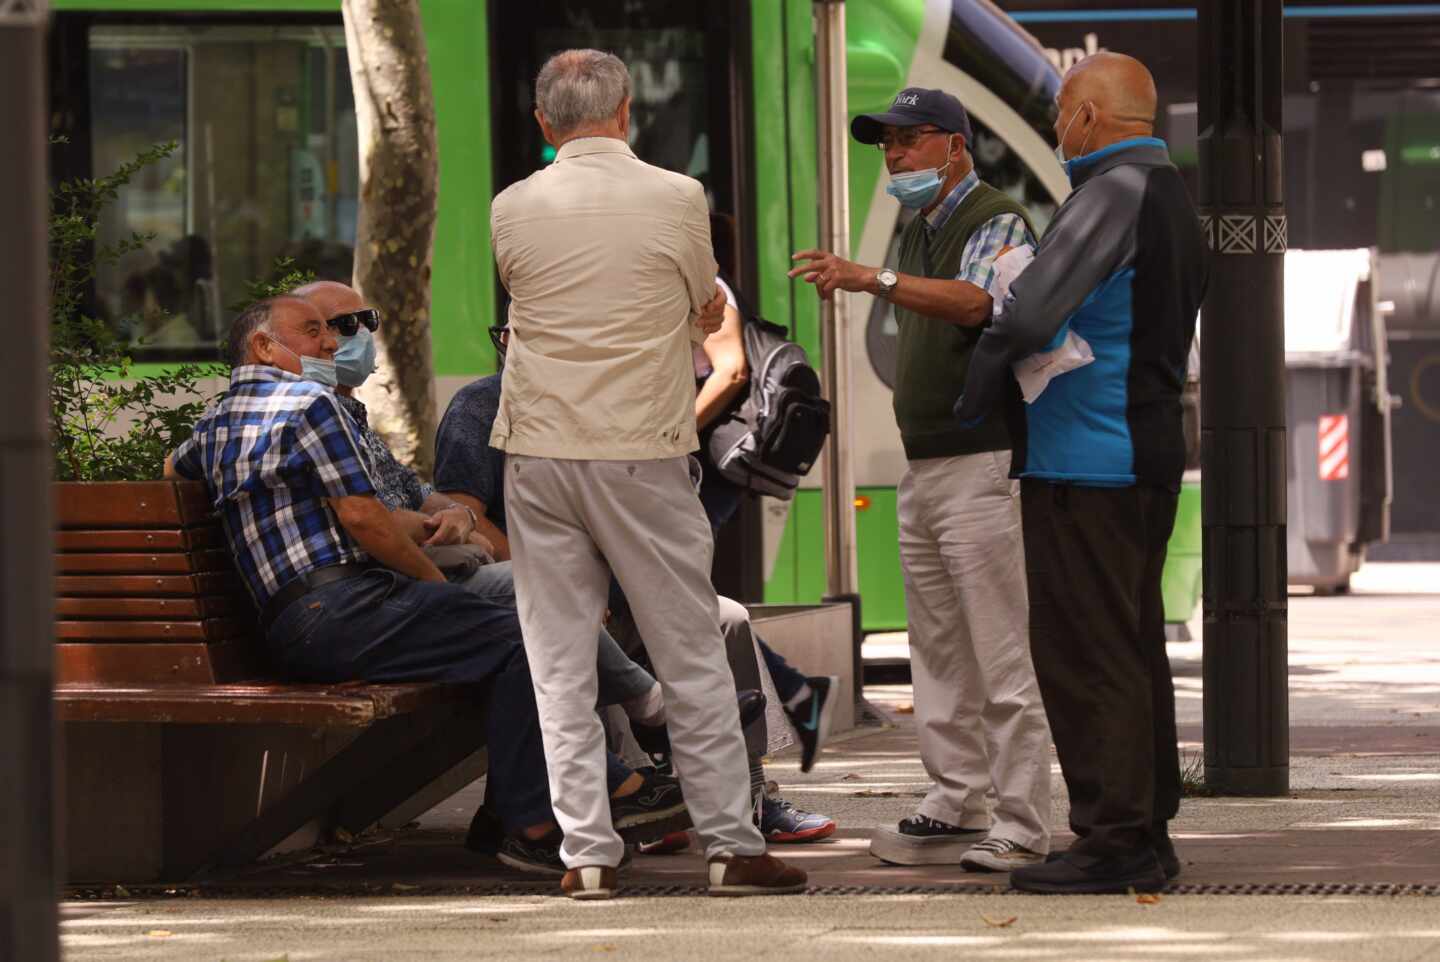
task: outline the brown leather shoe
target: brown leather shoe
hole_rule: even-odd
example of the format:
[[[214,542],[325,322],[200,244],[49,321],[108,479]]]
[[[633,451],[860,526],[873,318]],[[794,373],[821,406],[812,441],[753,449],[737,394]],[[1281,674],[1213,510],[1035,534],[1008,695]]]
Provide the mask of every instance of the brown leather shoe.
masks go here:
[[[571,898],[577,900],[603,900],[612,898],[615,894],[616,882],[616,868],[604,866],[585,866],[568,869],[561,882],[562,891]]]
[[[767,853],[755,856],[734,855],[712,859],[709,863],[709,894],[713,896],[737,896],[790,894],[803,892],[807,884],[807,874],[800,869],[789,866]]]

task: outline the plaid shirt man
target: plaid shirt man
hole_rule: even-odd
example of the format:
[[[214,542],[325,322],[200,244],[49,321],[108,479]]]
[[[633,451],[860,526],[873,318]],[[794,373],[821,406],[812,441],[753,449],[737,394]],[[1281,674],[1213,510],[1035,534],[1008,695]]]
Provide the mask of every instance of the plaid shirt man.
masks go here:
[[[283,586],[305,572],[328,565],[363,561],[367,558],[340,526],[325,499],[376,494],[353,422],[339,406],[337,397],[324,387],[272,366],[248,365],[233,369],[229,391],[200,419],[191,438],[175,450],[174,467],[181,476],[205,482],[215,508],[220,512],[236,562],[258,606],[262,606]]]
[[[966,281],[990,293],[996,276],[994,262],[1004,247],[1036,246],[1036,239],[1031,235],[1022,218],[1014,214],[1001,214],[984,223],[969,239],[962,253],[961,268],[955,279]],[[925,218],[927,237],[931,237],[941,229],[968,194],[979,184],[978,174],[973,170]]]

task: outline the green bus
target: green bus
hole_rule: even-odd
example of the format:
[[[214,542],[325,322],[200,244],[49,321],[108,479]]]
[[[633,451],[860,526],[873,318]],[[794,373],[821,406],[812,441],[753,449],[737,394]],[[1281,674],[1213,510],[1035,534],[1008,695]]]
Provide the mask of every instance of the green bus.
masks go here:
[[[52,85],[54,132],[68,138],[51,159],[56,177],[107,170],[148,144],[174,139],[181,147],[122,193],[107,231],[112,238],[152,231],[156,242],[96,278],[94,308],[110,318],[163,307],[165,322],[134,332],[137,359],[151,365],[214,357],[228,306],[282,254],[323,276],[349,279],[358,202],[355,117],[338,0],[53,0]],[[531,119],[533,77],[546,56],[558,49],[587,45],[613,50],[629,64],[633,77],[632,142],[642,159],[695,176],[705,184],[714,211],[736,228],[722,261],[752,303],[819,359],[818,302],[808,286],[785,279],[791,253],[817,242],[815,51],[811,0],[540,0],[421,0],[440,142],[440,206],[433,265],[432,335],[441,409],[460,386],[496,368],[486,330],[503,308],[489,246],[489,198],[553,157]],[[961,97],[975,122],[973,154],[982,178],[1019,198],[1042,229],[1069,188],[1050,147],[1058,59],[988,0],[851,0],[846,6],[850,111],[878,111],[905,85],[943,87]],[[904,460],[890,410],[896,328],[886,303],[856,295],[852,323],[856,505],[864,627],[871,632],[904,629],[905,615],[896,536],[895,491]],[[717,585],[741,598],[786,603],[816,602],[826,590],[818,471],[790,503],[761,499],[747,505],[717,551]],[[900,207],[884,195],[883,157],[873,148],[852,143],[850,157],[851,254],[862,263],[888,263],[902,222]],[[1198,596],[1199,537],[1197,508],[1177,529],[1172,619],[1188,619]]]

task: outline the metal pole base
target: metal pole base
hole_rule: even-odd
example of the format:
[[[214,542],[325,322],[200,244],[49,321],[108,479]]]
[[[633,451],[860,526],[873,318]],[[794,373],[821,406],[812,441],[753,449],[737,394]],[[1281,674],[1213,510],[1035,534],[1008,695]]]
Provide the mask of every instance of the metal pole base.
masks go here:
[[[843,603],[850,605],[852,618],[852,640],[854,683],[854,695],[857,707],[863,702],[864,670],[862,647],[864,636],[861,608],[861,598],[858,592],[823,596],[822,603],[829,604]]]
[[[1276,766],[1257,768],[1214,767],[1207,765],[1204,770],[1205,783],[1207,787],[1224,796],[1274,797],[1287,796],[1289,792],[1288,776],[1289,766]]]

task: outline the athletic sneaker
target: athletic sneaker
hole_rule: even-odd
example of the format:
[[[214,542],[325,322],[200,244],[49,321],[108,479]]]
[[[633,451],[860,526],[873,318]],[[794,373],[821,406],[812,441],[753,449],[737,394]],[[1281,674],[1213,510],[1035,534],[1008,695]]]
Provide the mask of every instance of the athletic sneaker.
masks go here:
[[[917,813],[901,821],[896,829],[880,828],[871,835],[870,854],[884,861],[900,865],[959,864],[967,851],[987,836],[988,828],[965,829]]]
[[[613,827],[625,842],[634,843],[654,841],[670,833],[687,829],[693,824],[684,800],[678,779],[650,770],[641,770],[642,784],[634,793],[609,800]]]
[[[655,841],[640,843],[637,847],[638,853],[648,855],[664,855],[677,853],[686,850],[690,844],[690,839],[688,831],[680,831],[670,833]]]
[[[796,843],[817,841],[833,834],[837,824],[827,816],[802,811],[786,800],[767,795],[762,798],[760,824],[760,831],[769,843]]]
[[[797,704],[784,706],[786,713],[799,738],[802,750],[801,772],[810,772],[819,750],[828,738],[833,722],[834,701],[839,684],[839,676],[817,676],[806,679],[811,693]]]
[[[1008,839],[989,837],[971,847],[960,859],[960,866],[970,871],[1001,872],[1009,872],[1018,867],[1040,863],[1046,860],[1044,856]]]
[[[501,841],[495,855],[499,861],[510,867],[526,873],[562,877],[566,874],[567,869],[560,856],[560,846],[563,836],[558,829],[538,840],[532,840],[516,834],[506,835]]]

